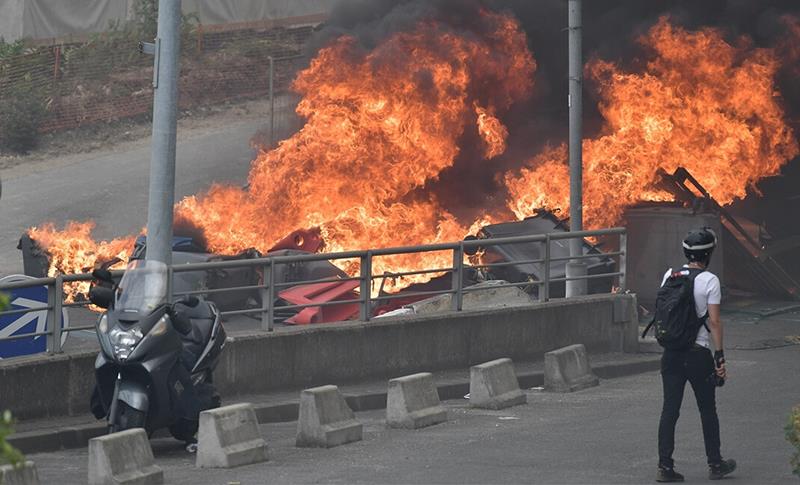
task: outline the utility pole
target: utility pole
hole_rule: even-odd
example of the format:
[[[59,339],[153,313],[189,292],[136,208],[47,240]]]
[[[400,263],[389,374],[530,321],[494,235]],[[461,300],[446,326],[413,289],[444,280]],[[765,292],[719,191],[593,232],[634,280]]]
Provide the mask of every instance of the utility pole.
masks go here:
[[[568,40],[569,62],[569,156],[570,178],[570,218],[569,223],[571,231],[579,231],[583,230],[582,211],[582,95],[583,73],[582,44],[582,0],[568,0]],[[582,259],[572,259],[566,266],[566,277],[573,277],[583,276],[587,274],[587,267]],[[566,282],[566,297],[583,295],[587,294],[587,280],[573,280]],[[570,239],[570,257],[583,256],[583,238]]]
[[[151,163],[150,170],[146,259],[171,264],[172,256],[172,235],[175,177],[177,109],[180,40],[181,0],[159,0],[157,34],[154,46],[154,94]]]

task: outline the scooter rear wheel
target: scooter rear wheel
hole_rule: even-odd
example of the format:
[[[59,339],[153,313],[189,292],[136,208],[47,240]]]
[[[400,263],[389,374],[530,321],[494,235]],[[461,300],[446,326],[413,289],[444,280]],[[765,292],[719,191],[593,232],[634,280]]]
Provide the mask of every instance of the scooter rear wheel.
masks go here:
[[[113,433],[130,429],[139,428],[145,428],[146,420],[146,413],[130,406],[122,401],[117,402],[118,407],[116,421],[116,422],[109,424],[109,431]]]

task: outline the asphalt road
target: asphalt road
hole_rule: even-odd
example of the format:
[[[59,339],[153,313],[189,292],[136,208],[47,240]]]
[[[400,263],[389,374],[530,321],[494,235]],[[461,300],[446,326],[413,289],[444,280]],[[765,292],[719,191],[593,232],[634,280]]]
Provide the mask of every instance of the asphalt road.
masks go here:
[[[97,223],[94,233],[97,238],[107,239],[137,232],[146,225],[150,149],[149,138],[119,149],[67,157],[57,163],[46,163],[31,170],[6,170],[2,175],[2,199],[0,203],[0,220],[2,224],[0,235],[0,276],[22,272],[22,257],[16,246],[19,238],[27,228],[50,221],[61,227],[69,220],[85,221],[91,219]],[[251,120],[222,124],[218,129],[204,130],[199,133],[179,134],[176,165],[176,200],[209,187],[212,181],[244,184],[254,152],[250,145],[250,137],[265,125],[263,120]]]
[[[267,424],[260,428],[270,447],[270,462],[228,470],[199,470],[180,444],[167,438],[152,441],[157,464],[165,470],[166,483],[184,484],[339,483],[578,483],[595,484],[618,483],[653,483],[656,461],[656,432],[661,402],[660,378],[657,373],[601,381],[601,386],[570,394],[551,394],[529,389],[528,404],[496,412],[469,409],[465,400],[447,401],[450,422],[416,431],[386,429],[381,411],[356,414],[365,426],[364,441],[329,449],[300,449],[294,447],[295,423]],[[724,456],[737,459],[740,468],[728,482],[738,484],[798,483],[790,472],[789,461],[792,450],[782,435],[789,409],[800,402],[800,346],[785,346],[784,336],[800,334],[800,312],[758,320],[745,315],[726,314],[730,381],[717,394]],[[676,467],[693,483],[707,480],[699,417],[691,391],[687,391],[677,431]],[[80,484],[86,481],[87,451],[83,449],[28,456],[36,462],[42,483]]]

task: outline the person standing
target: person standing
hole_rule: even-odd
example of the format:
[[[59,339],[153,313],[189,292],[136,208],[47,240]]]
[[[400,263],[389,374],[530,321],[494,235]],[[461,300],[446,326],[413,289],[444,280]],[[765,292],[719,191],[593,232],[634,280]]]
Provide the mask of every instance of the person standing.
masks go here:
[[[737,466],[733,459],[723,460],[720,450],[720,433],[715,397],[716,387],[723,385],[727,376],[723,347],[723,328],[720,316],[721,291],[719,278],[707,269],[717,241],[715,233],[709,227],[690,231],[683,242],[683,249],[688,263],[675,272],[671,267],[663,276],[661,293],[666,288],[679,288],[683,285],[692,285],[684,292],[692,297],[694,309],[697,319],[691,313],[684,317],[682,331],[689,336],[677,344],[670,340],[669,329],[659,328],[664,323],[656,321],[656,336],[665,348],[661,360],[661,372],[663,388],[663,404],[658,431],[658,446],[659,458],[656,482],[679,482],[684,480],[683,475],[675,471],[672,457],[675,444],[675,427],[678,419],[687,380],[692,387],[700,414],[710,479],[719,479],[733,472]],[[659,302],[656,303],[656,317],[659,318]],[[715,350],[712,357],[710,339],[714,344]]]

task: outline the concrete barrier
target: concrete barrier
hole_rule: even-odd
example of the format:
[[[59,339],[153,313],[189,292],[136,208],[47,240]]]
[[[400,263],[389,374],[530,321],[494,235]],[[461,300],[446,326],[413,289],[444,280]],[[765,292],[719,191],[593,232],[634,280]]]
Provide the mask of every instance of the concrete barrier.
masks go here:
[[[444,422],[447,420],[447,411],[441,404],[432,373],[419,373],[390,380],[388,385],[387,400],[387,426],[394,428],[416,429]]]
[[[297,447],[331,447],[362,440],[362,424],[355,420],[354,414],[340,393],[337,386],[327,385],[301,391],[296,441]]]
[[[268,460],[267,444],[260,435],[257,418],[252,403],[241,403],[201,412],[199,420],[198,445],[196,460],[196,466],[200,468],[230,468],[255,463],[263,462]]]
[[[237,333],[226,346],[213,379],[221,394],[228,400],[237,395],[254,395],[279,390],[308,388],[329,383],[388,378],[422,372],[464,368],[504,355],[516,361],[541,360],[545,352],[577,342],[583,342],[589,352],[607,352],[636,351],[638,326],[635,295],[610,294],[588,296],[518,307],[379,320],[284,328],[278,327],[275,332]],[[0,360],[0,409],[10,409],[19,420],[70,415],[88,415],[87,402],[94,384],[94,364],[96,352],[86,351],[53,355],[41,355]]]
[[[512,361],[506,357],[471,367],[470,372],[470,406],[475,407],[496,410],[520,404],[525,404],[527,400],[526,396],[521,390],[514,369]]]
[[[593,374],[587,358],[586,350],[583,344],[575,344],[545,354],[545,390],[556,392],[570,392],[598,385],[600,380]]]
[[[20,467],[16,468],[11,465],[6,465],[0,466],[0,484],[5,485],[39,485],[38,474],[34,462],[30,461],[26,461]]]
[[[89,445],[88,484],[93,485],[124,484],[129,485],[163,484],[163,471],[155,464],[152,450],[145,430],[141,428],[136,428],[91,439]]]

